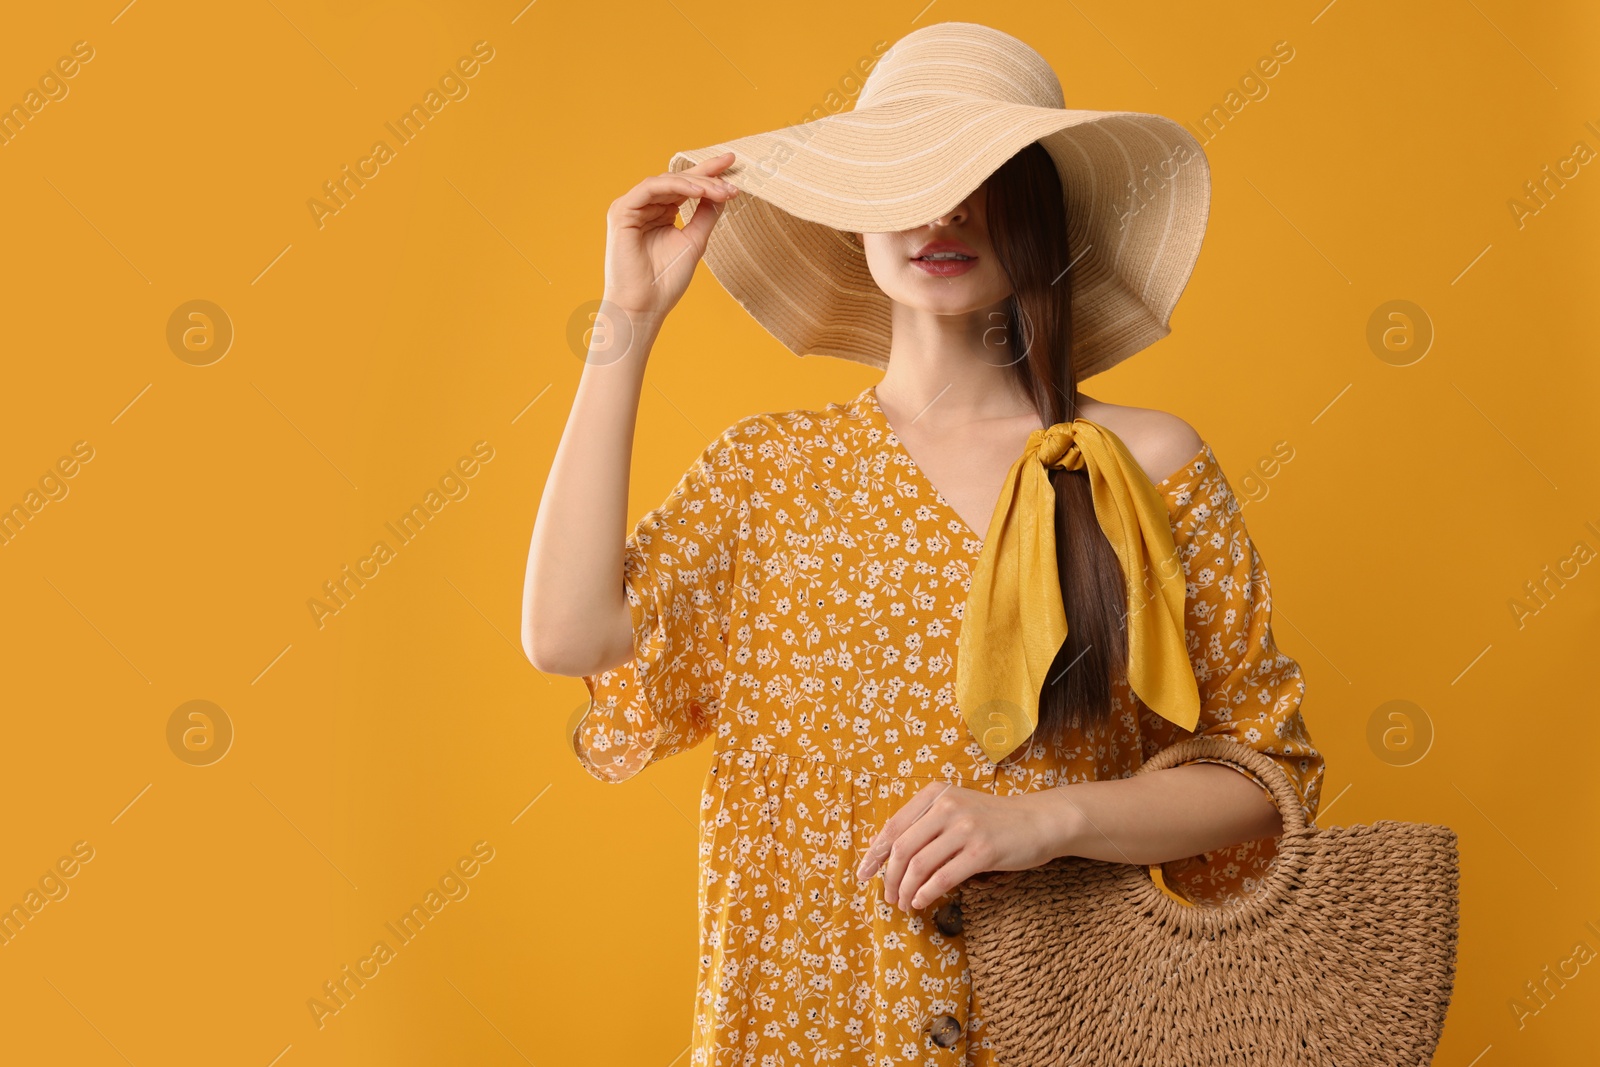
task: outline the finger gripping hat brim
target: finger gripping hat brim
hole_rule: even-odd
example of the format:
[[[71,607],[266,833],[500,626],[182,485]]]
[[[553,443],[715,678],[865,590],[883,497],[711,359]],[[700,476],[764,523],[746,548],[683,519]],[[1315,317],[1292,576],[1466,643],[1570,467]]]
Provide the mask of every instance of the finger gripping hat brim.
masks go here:
[[[871,277],[862,248],[841,232],[894,232],[920,227],[960,203],[1018,151],[1038,140],[1056,165],[1066,199],[1074,324],[1074,360],[1080,380],[1136,353],[1170,332],[1170,315],[1197,261],[1209,209],[1210,171],[1199,142],[1180,124],[1152,113],[1063,109],[1058,79],[1038,53],[1011,36],[977,24],[952,22],[913,31],[881,56],[853,110],[673,155],[667,169],[677,173],[730,150],[736,158],[720,175],[740,189],[711,231],[704,259],[715,277],[758,322],[796,355],[823,354],[885,368],[889,344],[890,301]],[[681,209],[687,221],[700,204],[691,198]]]

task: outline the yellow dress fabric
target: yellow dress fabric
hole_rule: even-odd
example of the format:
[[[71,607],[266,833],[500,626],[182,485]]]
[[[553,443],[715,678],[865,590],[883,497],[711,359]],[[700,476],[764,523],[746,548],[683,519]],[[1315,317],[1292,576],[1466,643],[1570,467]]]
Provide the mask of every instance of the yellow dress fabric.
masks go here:
[[[849,403],[744,417],[708,445],[662,504],[640,519],[625,546],[625,587],[635,629],[635,659],[585,679],[592,701],[570,738],[581,767],[602,782],[624,782],[654,762],[713,741],[699,815],[700,959],[689,1063],[698,1067],[966,1065],[1001,1067],[988,1041],[962,943],[943,906],[959,898],[960,887],[910,914],[884,903],[881,876],[858,886],[853,870],[874,834],[920,787],[934,780],[1006,795],[1129,775],[1159,748],[1194,735],[1225,736],[1274,757],[1292,781],[1308,824],[1319,806],[1324,763],[1300,715],[1305,686],[1300,666],[1273,643],[1268,575],[1243,523],[1239,503],[1208,444],[1159,485],[1186,580],[1185,637],[1202,704],[1194,733],[1162,718],[1119,684],[1108,724],[1055,739],[1034,736],[998,764],[988,758],[954,701],[954,676],[964,603],[983,543],[913,464],[868,387]],[[1198,905],[1226,906],[1253,892],[1276,855],[1273,838],[1161,865],[1165,886]]]

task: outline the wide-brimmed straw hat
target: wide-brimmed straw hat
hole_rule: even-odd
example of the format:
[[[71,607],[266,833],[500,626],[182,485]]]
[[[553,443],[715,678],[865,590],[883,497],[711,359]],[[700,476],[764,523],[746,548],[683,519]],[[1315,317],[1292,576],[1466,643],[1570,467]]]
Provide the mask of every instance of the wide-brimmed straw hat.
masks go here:
[[[886,368],[890,341],[890,301],[869,273],[863,249],[852,233],[901,231],[925,225],[959,204],[1014,154],[1037,140],[1057,166],[1066,201],[1074,325],[1073,361],[1080,381],[1142,350],[1170,332],[1169,318],[1198,258],[1209,210],[1210,170],[1200,143],[1181,124],[1162,116],[1138,112],[1067,109],[1058,76],[1038,52],[1013,36],[978,23],[943,22],[912,31],[880,56],[852,110],[674,155],[667,166],[674,173],[731,150],[737,159],[720,174],[742,192],[726,205],[710,234],[704,259],[714,276],[758,322],[797,355],[821,354]],[[681,206],[686,221],[700,205],[696,197]]]

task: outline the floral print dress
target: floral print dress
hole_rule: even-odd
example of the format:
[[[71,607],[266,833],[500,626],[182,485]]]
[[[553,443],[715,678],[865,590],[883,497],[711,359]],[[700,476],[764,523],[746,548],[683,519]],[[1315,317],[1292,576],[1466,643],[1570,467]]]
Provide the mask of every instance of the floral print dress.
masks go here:
[[[1035,736],[998,765],[985,756],[954,703],[954,670],[965,595],[983,542],[913,464],[868,386],[851,402],[742,418],[706,447],[661,506],[644,515],[625,544],[625,587],[636,639],[633,661],[584,679],[592,700],[569,740],[582,767],[601,782],[623,782],[658,760],[713,741],[699,814],[700,959],[690,1063],[698,1067],[965,1065],[1001,1066],[988,1042],[951,903],[961,887],[909,914],[884,902],[881,875],[859,885],[853,872],[868,842],[917,789],[934,780],[1008,796],[1088,780],[1126,777],[1161,747],[1198,734],[1224,736],[1273,756],[1293,782],[1308,824],[1317,813],[1324,765],[1301,716],[1303,673],[1273,642],[1268,575],[1243,523],[1239,504],[1209,445],[1159,485],[1186,575],[1186,637],[1202,703],[1193,734],[1150,711],[1122,682],[1108,724],[1050,740]],[[1225,906],[1253,892],[1276,855],[1276,840],[1268,838],[1161,865],[1164,886],[1195,904]]]

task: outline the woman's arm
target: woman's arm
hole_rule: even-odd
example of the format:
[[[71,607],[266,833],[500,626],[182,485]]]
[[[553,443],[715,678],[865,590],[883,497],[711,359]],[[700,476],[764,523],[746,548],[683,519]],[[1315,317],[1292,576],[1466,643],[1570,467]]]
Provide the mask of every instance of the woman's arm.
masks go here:
[[[569,676],[586,674],[624,662],[631,651],[632,628],[623,589],[623,555],[631,454],[645,363],[660,326],[643,320],[635,331],[632,349],[623,358],[601,363],[605,329],[597,329],[539,504],[531,539],[523,595],[522,645],[528,658],[539,670]],[[610,317],[603,301],[600,315]]]
[[[1212,763],[1194,763],[1119,779],[1079,782],[1027,793],[999,796],[978,788],[960,788],[944,782],[926,784],[890,818],[864,854],[856,876],[863,882],[882,866],[885,900],[905,910],[925,907],[975,873],[992,870],[1026,870],[1065,855],[1150,866],[1250,840],[1282,834],[1281,818],[1259,784],[1228,767]]]
[[[1282,835],[1281,815],[1257,783],[1232,769],[1213,763],[1195,763],[1120,779],[1081,782],[1025,794],[1018,802],[1030,808],[1039,839],[1035,849],[1047,860],[1066,855],[1151,866],[1248,841]]]
[[[624,550],[630,459],[645,365],[664,318],[688,287],[722,205],[736,189],[717,175],[734,160],[730,152],[680,172],[647,177],[608,208],[604,296],[576,394],[537,512],[530,545],[523,596],[522,645],[529,660],[539,669],[567,676],[588,675],[626,662],[632,651],[632,625],[624,590]],[[681,230],[675,224],[680,204],[699,197],[701,206]]]

